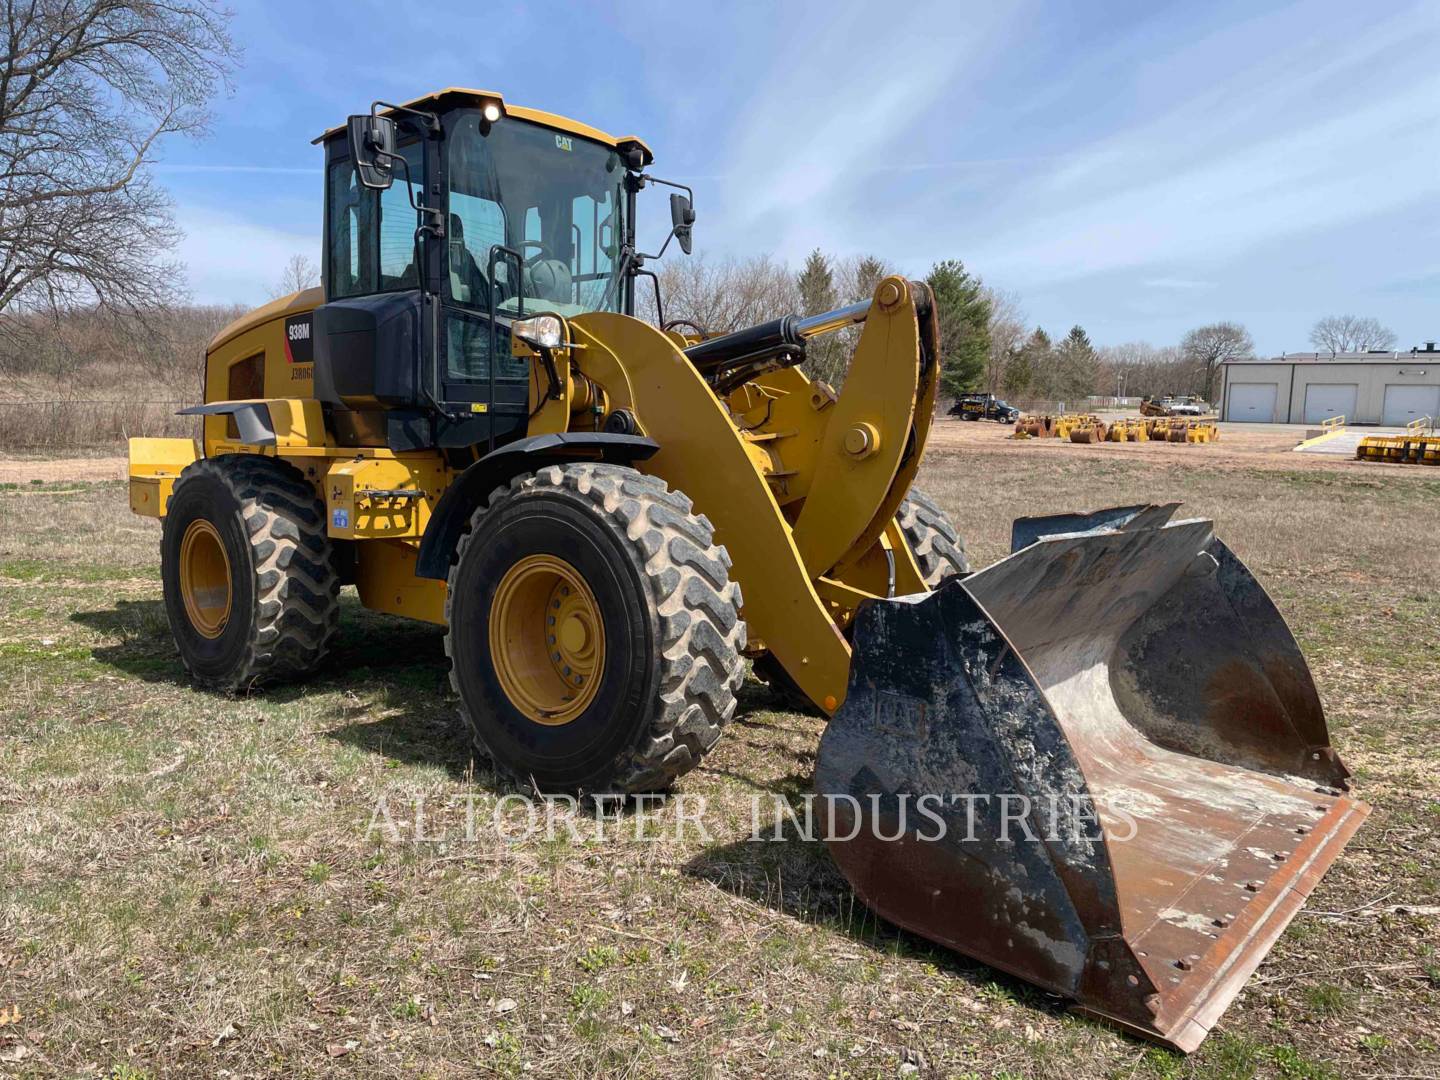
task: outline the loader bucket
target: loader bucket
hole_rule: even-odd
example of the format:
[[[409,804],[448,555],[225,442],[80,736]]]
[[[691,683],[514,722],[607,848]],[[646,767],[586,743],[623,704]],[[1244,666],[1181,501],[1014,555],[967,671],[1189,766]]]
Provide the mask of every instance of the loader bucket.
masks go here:
[[[1331,749],[1319,700],[1304,659],[1278,611],[1242,563],[1215,537],[1209,520],[1171,521],[1173,504],[1016,521],[1012,555],[932,593],[872,603],[858,614],[848,696],[819,743],[815,788],[832,811],[828,847],[863,900],[893,923],[1074,1000],[1080,1009],[1186,1052],[1197,1048],[1369,810],[1345,794],[1347,772]]]

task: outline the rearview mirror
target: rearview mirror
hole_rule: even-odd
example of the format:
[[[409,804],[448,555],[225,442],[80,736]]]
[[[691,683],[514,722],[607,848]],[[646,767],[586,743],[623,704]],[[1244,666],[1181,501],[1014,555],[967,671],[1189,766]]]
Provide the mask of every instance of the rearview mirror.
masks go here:
[[[692,227],[696,217],[695,212],[688,196],[677,192],[670,195],[670,204],[672,220],[672,230],[683,252],[688,255],[692,253]]]
[[[393,184],[393,165],[397,142],[395,121],[390,117],[367,115],[352,115],[348,119],[349,148],[361,185],[367,189],[385,190]]]

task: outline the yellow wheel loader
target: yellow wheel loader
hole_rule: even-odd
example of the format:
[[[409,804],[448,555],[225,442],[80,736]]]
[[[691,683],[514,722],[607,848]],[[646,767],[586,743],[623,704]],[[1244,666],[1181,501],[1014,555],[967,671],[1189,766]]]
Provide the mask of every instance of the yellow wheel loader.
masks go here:
[[[321,662],[336,625],[340,587],[353,584],[366,607],[443,625],[454,690],[476,746],[502,771],[546,791],[631,792],[666,788],[701,760],[732,716],[747,661],[830,718],[817,755],[816,784],[834,857],[865,900],[893,922],[1069,997],[1090,1013],[1186,1050],[1199,1044],[1367,812],[1349,796],[1308,669],[1280,614],[1206,521],[1175,519],[1173,506],[1139,506],[1015,522],[1013,555],[972,574],[953,523],[913,485],[927,443],[939,371],[936,310],[925,286],[892,275],[862,304],[711,337],[696,326],[635,318],[636,289],[653,276],[636,244],[637,197],[649,186],[670,187],[671,238],[688,254],[694,214],[689,190],[651,176],[648,146],[481,91],[450,89],[401,105],[378,104],[325,135],[324,286],[275,301],[222,330],[207,350],[201,440],[132,440],[129,495],[135,512],[161,518],[164,602],[182,660],[198,682],[229,692],[305,673]],[[799,368],[815,337],[861,326],[841,393]]]

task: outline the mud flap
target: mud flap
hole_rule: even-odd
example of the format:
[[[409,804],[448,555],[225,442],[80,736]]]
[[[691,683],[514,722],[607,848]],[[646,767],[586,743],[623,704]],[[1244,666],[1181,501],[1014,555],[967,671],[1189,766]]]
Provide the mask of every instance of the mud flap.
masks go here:
[[[909,930],[1075,1000],[1081,1009],[1188,1052],[1199,1045],[1369,810],[1344,794],[1346,771],[1331,750],[1318,697],[1299,648],[1267,595],[1203,520],[1169,522],[1174,506],[1119,508],[1090,515],[1017,522],[1014,555],[932,593],[871,604],[858,616],[848,697],[820,740],[815,788],[836,809],[828,846],[843,871],[869,906]]]

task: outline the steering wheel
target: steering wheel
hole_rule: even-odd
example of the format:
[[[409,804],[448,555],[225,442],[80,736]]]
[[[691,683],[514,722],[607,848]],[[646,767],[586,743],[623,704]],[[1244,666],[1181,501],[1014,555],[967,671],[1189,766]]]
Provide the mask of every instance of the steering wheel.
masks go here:
[[[683,327],[693,330],[700,339],[708,338],[708,331],[698,323],[689,319],[680,318],[669,320],[663,323],[660,328],[664,332],[671,332]]]
[[[521,240],[516,247],[522,254],[522,260],[526,268],[532,267],[547,258],[558,261],[551,250],[544,242],[537,240]],[[537,254],[532,257],[523,257],[527,248],[538,248]]]

